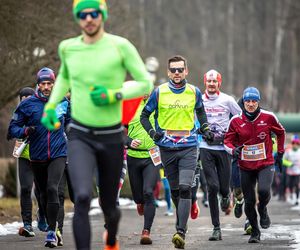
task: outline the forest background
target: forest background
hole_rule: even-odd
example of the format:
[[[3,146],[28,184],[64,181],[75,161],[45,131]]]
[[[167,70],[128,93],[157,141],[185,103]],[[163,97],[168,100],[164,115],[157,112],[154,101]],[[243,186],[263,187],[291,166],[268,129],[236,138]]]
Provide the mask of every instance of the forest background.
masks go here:
[[[300,112],[300,99],[297,94],[300,89],[300,13],[300,0],[135,0],[108,0],[109,12],[109,17],[105,27],[108,32],[126,37],[135,45],[144,59],[150,56],[155,56],[160,61],[160,67],[157,73],[157,80],[161,81],[166,78],[167,59],[174,54],[181,54],[187,58],[190,73],[188,77],[189,82],[198,86],[203,92],[203,74],[210,69],[216,69],[222,74],[223,80],[221,90],[239,99],[244,88],[250,85],[258,87],[262,95],[262,105],[275,112]],[[16,0],[0,0],[0,149],[0,158],[11,157],[13,142],[7,142],[5,138],[8,124],[14,109],[18,103],[17,96],[19,89],[25,86],[35,86],[35,74],[41,67],[46,66],[52,68],[57,72],[59,65],[57,50],[58,45],[61,40],[80,34],[80,30],[75,22],[71,12],[72,0],[27,0],[23,2]]]

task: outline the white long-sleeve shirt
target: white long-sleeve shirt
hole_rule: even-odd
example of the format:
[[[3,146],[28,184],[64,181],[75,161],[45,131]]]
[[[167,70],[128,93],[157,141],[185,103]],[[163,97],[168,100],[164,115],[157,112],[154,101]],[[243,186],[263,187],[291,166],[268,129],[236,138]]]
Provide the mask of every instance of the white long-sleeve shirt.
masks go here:
[[[287,175],[300,175],[300,148],[296,149],[298,150],[294,150],[292,149],[288,151],[284,154],[284,158],[292,162],[293,163],[292,167],[288,168],[287,169]]]
[[[239,106],[232,96],[230,96],[224,93],[220,92],[221,93],[210,96],[206,93],[202,95],[204,107],[207,115],[207,119],[209,124],[210,129],[219,133],[225,133],[227,129],[231,117],[242,112],[241,108]],[[200,144],[200,148],[205,148],[215,150],[225,150],[224,145],[208,145],[205,140],[202,140]]]

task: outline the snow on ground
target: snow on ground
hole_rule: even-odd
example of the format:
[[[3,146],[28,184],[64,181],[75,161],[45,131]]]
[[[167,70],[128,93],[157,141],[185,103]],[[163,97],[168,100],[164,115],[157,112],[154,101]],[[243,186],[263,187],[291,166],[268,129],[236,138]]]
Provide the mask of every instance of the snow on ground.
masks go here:
[[[14,223],[9,223],[3,224],[5,225],[0,224],[0,236],[2,236],[10,234],[17,234],[19,229],[19,228],[23,226],[23,222],[12,222]],[[125,198],[120,198],[119,202],[120,204],[121,209],[136,209],[136,204],[132,200]],[[102,212],[101,208],[99,206],[97,197],[91,201],[91,208],[89,212],[89,216],[101,214]],[[161,207],[167,206],[165,201],[158,201],[158,206]],[[34,230],[38,229],[37,228],[37,221],[33,221],[32,225]],[[73,217],[73,212],[71,212],[66,214],[66,217],[70,218]]]
[[[300,249],[300,231],[298,225],[286,225],[274,224],[267,230],[262,230],[262,234],[261,236],[262,240],[271,239],[281,239],[292,240],[294,244],[290,245],[291,249]],[[0,224],[0,236],[4,236],[10,234],[17,234],[19,229],[23,224],[20,222],[14,222],[5,224],[4,225]],[[136,205],[131,199],[120,198],[119,202],[121,209],[136,209]],[[91,207],[89,215],[96,215],[102,213],[101,209],[98,203],[98,199],[93,199],[91,203]],[[232,228],[230,224],[229,224],[224,227],[223,231],[228,231],[237,230],[234,228]],[[158,201],[158,207],[166,207],[166,202],[164,201]],[[37,230],[37,222],[33,220],[33,228]],[[290,209],[293,210],[300,210],[300,206],[295,206]],[[71,218],[73,215],[73,213],[67,213],[65,217]],[[291,221],[291,224],[296,224],[300,221],[296,219]],[[208,231],[212,228],[207,228]]]

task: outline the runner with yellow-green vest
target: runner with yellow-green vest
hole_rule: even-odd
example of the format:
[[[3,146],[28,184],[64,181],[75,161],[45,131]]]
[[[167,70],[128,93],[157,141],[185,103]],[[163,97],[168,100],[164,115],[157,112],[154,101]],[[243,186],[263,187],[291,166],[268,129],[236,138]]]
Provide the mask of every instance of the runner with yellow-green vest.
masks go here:
[[[144,98],[137,111],[133,120],[128,125],[128,139],[127,144],[128,148],[127,155],[127,162],[129,178],[134,201],[135,201],[139,215],[144,216],[144,224],[140,240],[140,244],[152,244],[152,241],[150,237],[150,233],[156,210],[155,201],[153,192],[159,176],[160,163],[157,164],[153,162],[151,155],[154,147],[156,147],[153,141],[140,123],[140,116],[143,109],[149,96],[147,94]],[[154,125],[154,118],[151,114],[150,119],[151,124]]]
[[[92,197],[94,169],[98,170],[101,205],[107,227],[107,235],[104,249],[119,250],[119,245],[116,238],[121,213],[116,205],[116,201],[123,162],[124,139],[123,128],[121,124],[122,108],[122,100],[140,97],[151,92],[153,85],[143,62],[135,47],[127,39],[104,32],[104,24],[108,16],[107,6],[105,0],[73,0],[73,13],[76,21],[82,30],[82,35],[62,41],[59,46],[59,54],[61,63],[55,86],[45,110],[42,122],[48,129],[53,130],[59,126],[55,111],[55,107],[69,90],[71,91],[71,115],[72,119],[68,136],[68,156],[71,181],[74,189],[75,209],[73,220],[73,230],[77,249],[90,249],[91,231],[90,223],[88,214]],[[122,86],[128,72],[134,80],[129,88]]]
[[[191,187],[197,162],[197,133],[200,131],[207,140],[211,140],[213,137],[208,127],[206,115],[203,104],[200,90],[196,87],[188,83],[185,78],[188,72],[186,59],[181,56],[174,56],[168,60],[168,73],[169,81],[159,86],[151,95],[141,115],[141,122],[144,128],[159,147],[160,149],[162,163],[164,167],[167,178],[170,184],[173,203],[175,204],[177,217],[176,226],[177,231],[172,238],[172,242],[176,248],[184,248],[187,223],[191,207]],[[149,117],[155,111],[155,130],[150,122]],[[201,125],[200,129],[195,128],[195,119],[198,119]]]

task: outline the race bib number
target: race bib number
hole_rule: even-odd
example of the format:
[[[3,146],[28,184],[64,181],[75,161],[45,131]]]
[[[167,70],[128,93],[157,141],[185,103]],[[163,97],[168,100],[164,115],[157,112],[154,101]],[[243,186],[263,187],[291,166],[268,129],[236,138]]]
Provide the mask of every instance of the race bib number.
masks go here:
[[[166,134],[167,136],[176,137],[189,137],[190,135],[190,131],[188,130],[166,130]]]
[[[157,166],[161,164],[161,159],[159,147],[155,146],[157,147],[154,147],[150,149],[149,148],[149,153],[152,161],[155,167],[156,166]]]
[[[265,144],[263,143],[258,143],[260,144],[249,145],[245,145],[242,150],[241,159],[247,161],[255,161],[262,160],[266,159],[266,155]]]

